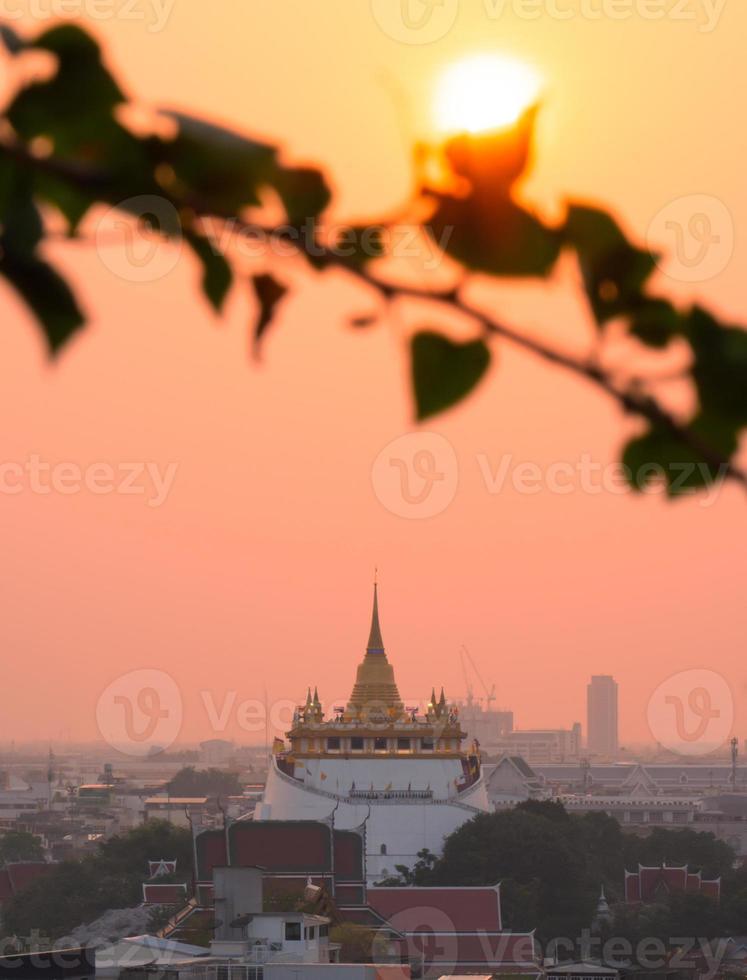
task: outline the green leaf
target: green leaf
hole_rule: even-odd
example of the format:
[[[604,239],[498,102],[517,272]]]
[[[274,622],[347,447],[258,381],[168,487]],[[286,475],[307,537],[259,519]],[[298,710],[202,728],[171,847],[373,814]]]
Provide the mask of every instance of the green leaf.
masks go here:
[[[83,324],[84,318],[70,289],[56,271],[35,253],[44,231],[41,218],[32,196],[32,174],[0,151],[0,275],[6,278],[24,300],[40,323],[45,333],[50,352],[54,354]]]
[[[4,251],[28,255],[33,254],[41,238],[43,230],[42,220],[33,199],[32,189],[33,185],[30,171],[0,151],[0,255]]]
[[[70,288],[57,272],[47,263],[35,256],[14,254],[6,251],[0,260],[0,272],[10,283],[24,300],[42,326],[51,355],[55,355],[60,349],[84,323],[84,317]]]
[[[725,475],[720,467],[706,460],[705,455],[696,449],[686,445],[671,432],[661,428],[652,428],[649,432],[630,441],[624,450],[622,462],[628,469],[629,482],[633,489],[642,491],[657,480],[663,480],[669,497],[673,497],[690,494],[694,491],[709,486]],[[737,443],[734,431],[718,423],[715,419],[700,415],[688,427],[689,431],[696,439],[715,453],[728,459],[735,450]]]
[[[270,274],[260,274],[252,277],[251,281],[254,293],[259,304],[259,315],[254,330],[254,343],[255,353],[259,350],[260,344],[267,330],[272,325],[277,305],[287,293],[287,288],[279,282]]]
[[[306,221],[315,219],[325,210],[331,199],[331,192],[321,172],[311,168],[284,168],[279,170],[274,180],[274,185],[281,197],[285,208],[289,223],[293,226],[303,225]]]
[[[207,237],[191,232],[187,232],[184,237],[201,262],[203,271],[201,287],[206,297],[216,312],[220,313],[227,294],[231,286],[233,277],[231,267],[222,254],[216,250],[211,240]]]
[[[564,231],[565,241],[576,250],[585,286],[597,323],[602,325],[611,319],[639,308],[643,298],[642,291],[645,283],[655,268],[655,257],[648,252],[637,248],[630,243],[612,217],[602,210],[573,204],[569,209]]]
[[[77,186],[66,181],[52,174],[38,172],[35,176],[35,188],[37,195],[57,208],[66,220],[68,228],[68,235],[74,236],[82,220],[94,202],[94,193],[84,191]]]
[[[418,421],[423,420],[458,403],[473,390],[485,374],[489,366],[491,357],[489,349],[482,339],[459,344],[434,331],[422,331],[414,336],[411,343],[412,375]]]
[[[511,187],[527,169],[530,163],[536,117],[539,107],[533,105],[515,125],[491,132],[476,134],[462,134],[449,141],[445,148],[446,157],[453,171],[470,182],[475,195],[486,201],[495,196],[506,197]]]
[[[7,111],[8,118],[18,134],[26,141],[42,135],[52,139],[56,156],[82,154],[88,161],[102,157],[101,147],[118,127],[112,116],[112,109],[126,98],[101,60],[99,45],[85,32],[70,24],[47,30],[33,42],[33,48],[47,50],[58,58],[57,70],[50,79],[33,83],[19,92]]]
[[[683,317],[671,303],[663,299],[646,297],[642,302],[631,314],[630,323],[630,332],[649,347],[660,349],[665,347],[676,336],[682,333],[684,322]]]
[[[9,54],[16,55],[28,48],[26,43],[10,26],[4,23],[0,23],[0,40],[4,45]]]
[[[363,269],[367,263],[386,254],[386,230],[383,226],[372,225],[370,226],[348,226],[340,230],[340,234],[332,247],[335,254],[348,266],[354,270]],[[315,265],[322,268],[329,263],[325,256],[320,257],[315,261],[313,255],[309,260]]]
[[[488,208],[479,197],[471,196],[463,199],[444,198],[429,223],[428,229],[435,242],[442,245],[446,252],[470,269],[497,276],[547,276],[559,255],[561,240],[559,233],[546,226],[530,213],[516,205],[510,198],[494,198]]]
[[[162,143],[160,153],[161,160],[170,163],[183,196],[202,212],[224,215],[238,214],[243,207],[259,204],[258,192],[261,186],[270,183],[277,173],[276,152],[273,147],[250,139],[232,131],[197,118],[168,110],[165,114],[177,121],[179,129],[176,139]]]
[[[747,426],[747,331],[740,327],[723,325],[703,309],[695,306],[688,318],[686,332],[695,356],[692,372],[697,388],[702,408],[707,412],[729,420],[736,426]]]
[[[37,167],[34,188],[36,194],[56,206],[67,219],[71,234],[90,206],[98,199],[115,204],[127,197],[157,191],[147,142],[136,138],[117,122],[113,114],[115,108],[125,100],[124,94],[102,62],[99,46],[87,33],[72,25],[63,25],[42,33],[30,46],[50,52],[57,58],[56,72],[48,80],[32,83],[19,91],[6,113],[19,138],[28,143],[40,137],[47,139],[54,159],[68,166],[72,174],[80,174],[82,179],[66,178]]]
[[[458,136],[447,144],[446,155],[453,171],[468,182],[469,188],[467,195],[440,195],[436,211],[426,227],[436,244],[469,269],[497,276],[546,276],[556,262],[561,246],[561,237],[557,231],[544,225],[536,216],[516,204],[512,198],[512,187],[528,167],[537,107],[532,107],[514,127],[486,134]]]

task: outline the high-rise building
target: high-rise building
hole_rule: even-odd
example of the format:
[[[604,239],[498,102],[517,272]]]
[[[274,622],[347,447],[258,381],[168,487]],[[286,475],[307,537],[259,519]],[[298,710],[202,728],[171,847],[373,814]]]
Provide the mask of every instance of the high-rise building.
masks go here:
[[[618,684],[611,675],[594,675],[587,687],[587,747],[590,755],[606,759],[615,759],[618,751]]]

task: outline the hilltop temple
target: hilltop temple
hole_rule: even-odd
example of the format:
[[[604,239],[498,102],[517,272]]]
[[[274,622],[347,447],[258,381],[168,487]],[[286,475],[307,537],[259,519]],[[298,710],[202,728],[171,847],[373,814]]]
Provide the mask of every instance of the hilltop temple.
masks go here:
[[[263,800],[255,812],[255,820],[329,820],[337,830],[356,829],[364,836],[367,881],[376,881],[394,874],[396,864],[413,865],[423,847],[439,855],[446,836],[489,805],[476,744],[466,753],[461,747],[466,733],[461,729],[457,709],[447,703],[443,690],[437,699],[434,688],[424,713],[404,705],[384,647],[379,620],[378,591],[375,584],[371,628],[365,655],[357,670],[355,683],[346,707],[334,708],[332,717],[326,716],[316,690],[296,709],[287,744],[278,738],[271,760]]]

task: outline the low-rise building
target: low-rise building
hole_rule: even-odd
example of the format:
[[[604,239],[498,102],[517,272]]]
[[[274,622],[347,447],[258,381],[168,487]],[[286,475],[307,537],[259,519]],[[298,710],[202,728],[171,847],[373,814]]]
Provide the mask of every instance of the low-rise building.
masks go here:
[[[144,808],[145,820],[152,819],[161,819],[185,828],[195,824],[200,825],[204,824],[209,814],[209,797],[181,797],[165,796],[151,796],[144,801]]]

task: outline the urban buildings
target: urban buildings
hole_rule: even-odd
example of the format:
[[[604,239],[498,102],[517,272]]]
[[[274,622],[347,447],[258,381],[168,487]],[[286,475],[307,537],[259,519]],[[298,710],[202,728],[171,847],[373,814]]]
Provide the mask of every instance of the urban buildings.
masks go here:
[[[608,675],[594,675],[587,687],[587,747],[590,755],[598,759],[615,760],[618,750],[618,686],[614,678]]]

